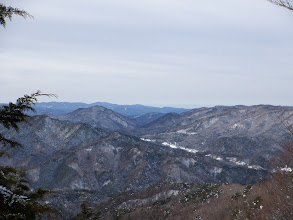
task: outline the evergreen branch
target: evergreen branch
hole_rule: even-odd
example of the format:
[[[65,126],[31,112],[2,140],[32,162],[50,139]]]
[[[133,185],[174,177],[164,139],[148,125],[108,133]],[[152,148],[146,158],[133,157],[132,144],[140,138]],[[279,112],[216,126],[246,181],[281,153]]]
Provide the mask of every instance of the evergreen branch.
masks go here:
[[[15,141],[5,138],[1,133],[0,136],[0,143],[3,143],[5,147],[6,146],[8,145],[13,148],[18,147],[23,148],[23,146],[19,143]],[[1,150],[0,152],[2,152]]]
[[[10,157],[7,151],[3,150],[0,150],[0,157],[7,156],[9,158]]]
[[[22,97],[17,99],[16,103],[15,104],[11,102],[7,105],[3,106],[0,107],[0,122],[4,127],[8,129],[13,128],[17,131],[19,130],[19,123],[22,122],[28,123],[28,118],[30,118],[31,117],[27,114],[29,111],[36,112],[34,108],[35,103],[38,101],[38,97],[43,96],[52,97],[56,97],[57,99],[57,95],[53,94],[44,94],[40,92],[42,91],[37,91],[37,92],[30,95],[25,95]],[[16,147],[23,147],[21,144],[16,141],[5,138],[3,134],[0,133],[0,143],[4,143],[4,146],[9,146],[13,148]],[[0,151],[0,157],[4,155],[2,151]]]
[[[2,25],[5,29],[6,25],[6,20],[4,19],[8,18],[11,22],[13,14],[14,15],[17,15],[22,17],[26,19],[27,17],[32,18],[34,17],[25,11],[17,8],[15,8],[8,6],[8,7],[3,4],[0,4],[0,25]]]
[[[25,96],[17,99],[16,104],[10,102],[8,105],[0,107],[0,124],[3,124],[4,127],[8,129],[13,128],[18,131],[19,127],[18,128],[18,123],[22,122],[26,122],[27,124],[27,119],[31,117],[26,113],[30,111],[35,112],[36,112],[33,106],[34,106],[37,101],[39,100],[36,98],[40,96],[57,97],[55,94],[42,94],[41,91],[37,91],[37,92],[30,95],[23,95]]]
[[[34,191],[30,189],[28,182],[25,178],[25,172],[11,167],[4,167],[0,166],[0,219],[40,219],[45,216],[48,219],[56,219],[57,216],[61,217],[61,213],[48,205],[41,202],[46,194],[50,193],[51,191],[40,189]],[[30,95],[25,95],[17,100],[15,104],[11,102],[7,105],[0,107],[0,122],[4,127],[8,129],[12,128],[18,131],[20,122],[24,122],[28,123],[27,119],[30,117],[27,113],[29,111],[35,112],[34,106],[39,96],[47,96],[52,97],[57,95],[49,94],[43,94],[39,91]],[[14,140],[8,139],[2,134],[0,132],[0,141],[1,147],[8,145],[11,147],[22,147],[22,145]],[[6,150],[0,150],[0,157],[8,154]]]
[[[289,0],[266,0],[270,2],[275,5],[283,7],[289,10],[293,10],[293,5],[291,1]]]

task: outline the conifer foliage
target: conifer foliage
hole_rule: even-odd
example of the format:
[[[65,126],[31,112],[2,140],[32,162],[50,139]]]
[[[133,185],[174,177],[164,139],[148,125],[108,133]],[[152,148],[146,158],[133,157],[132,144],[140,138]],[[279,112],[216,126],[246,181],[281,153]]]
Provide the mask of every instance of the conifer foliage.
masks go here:
[[[278,6],[284,7],[285,8],[289,10],[293,10],[293,1],[291,0],[267,0],[270,2]]]
[[[32,18],[34,17],[25,11],[17,8],[16,8],[9,6],[5,6],[4,4],[0,4],[0,25],[3,25],[1,26],[6,27],[6,19],[12,20],[12,16],[15,15],[17,15],[25,18],[29,17]]]
[[[48,217],[53,217],[57,212],[49,206],[43,203],[42,200],[49,191],[41,189],[31,190],[28,183],[25,179],[24,172],[21,171],[12,167],[7,167],[0,166],[0,219],[38,219],[44,214]],[[37,97],[42,96],[53,96],[50,94],[43,94],[39,91],[37,92],[17,99],[16,103],[10,103],[7,105],[0,107],[0,124],[7,129],[14,129],[18,131],[20,122],[24,122],[28,123],[27,119],[30,117],[27,113],[30,111],[36,111],[33,107],[37,101]],[[21,144],[13,140],[7,139],[4,135],[0,133],[0,158],[4,156],[9,156],[8,151],[9,147],[18,147],[22,148]]]

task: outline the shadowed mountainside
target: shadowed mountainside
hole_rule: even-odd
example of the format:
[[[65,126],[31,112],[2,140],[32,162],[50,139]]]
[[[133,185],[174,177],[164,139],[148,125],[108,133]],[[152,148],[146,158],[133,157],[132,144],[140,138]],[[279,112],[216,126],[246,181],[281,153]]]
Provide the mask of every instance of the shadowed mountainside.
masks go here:
[[[24,145],[24,149],[13,149],[11,152],[14,157],[1,161],[2,164],[13,164],[26,170],[32,186],[58,190],[70,189],[87,190],[95,190],[100,191],[107,195],[121,192],[131,189],[143,189],[151,185],[162,181],[191,182],[203,183],[208,182],[235,182],[244,184],[256,182],[267,177],[268,173],[266,169],[261,169],[256,166],[243,166],[230,159],[217,160],[206,153],[189,152],[185,149],[178,149],[165,145],[157,144],[135,137],[116,132],[110,133],[83,123],[75,123],[53,119],[48,116],[35,116],[30,120],[31,126],[21,123],[19,134],[10,130],[0,131],[7,136],[18,141]]]
[[[135,134],[147,139],[160,143],[167,142],[179,146],[200,151],[210,152],[215,156],[219,156],[227,154],[232,154],[240,160],[253,163],[257,161],[264,164],[273,155],[282,149],[282,144],[291,138],[291,135],[286,127],[286,124],[293,124],[293,109],[288,107],[260,105],[258,106],[231,106],[233,107],[218,106],[211,108],[204,108],[191,110],[180,115],[172,114],[168,114],[140,128],[135,130]]]
[[[164,113],[152,112],[153,113],[148,113],[141,115],[128,116],[138,122],[141,126],[145,125],[163,116],[164,115],[165,115]]]
[[[75,110],[74,112],[64,115],[58,117],[58,119],[63,120],[65,120],[75,122],[80,122],[88,124],[95,127],[103,129],[108,131],[129,130],[133,129],[139,126],[138,122],[125,116],[119,114],[111,110],[101,106],[93,106],[93,107]]]

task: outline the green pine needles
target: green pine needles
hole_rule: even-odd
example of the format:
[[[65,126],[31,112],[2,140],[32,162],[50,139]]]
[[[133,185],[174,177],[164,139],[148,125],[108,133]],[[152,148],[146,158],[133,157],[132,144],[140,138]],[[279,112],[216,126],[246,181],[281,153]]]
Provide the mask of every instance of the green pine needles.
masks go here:
[[[16,8],[8,6],[8,7],[3,4],[0,4],[0,25],[2,25],[5,29],[6,25],[6,21],[7,17],[11,22],[13,14],[14,15],[17,15],[22,17],[25,18],[30,17],[28,18],[32,18],[34,17],[25,11],[17,8]]]
[[[7,167],[0,166],[0,219],[39,219],[44,215],[48,218],[55,219],[59,212],[42,202],[46,194],[51,192],[43,189],[31,190],[24,174],[21,170],[6,166]],[[9,103],[8,105],[0,107],[0,124],[8,129],[14,129],[18,131],[20,122],[24,122],[28,123],[27,119],[29,118],[28,111],[36,111],[33,107],[37,101],[37,97],[42,96],[56,96],[51,94],[43,94],[39,91],[30,95],[25,95],[24,97],[17,99],[16,103]],[[0,133],[0,157],[5,155],[9,156],[7,149],[10,147],[22,147],[21,144],[13,140],[7,139],[4,135]]]

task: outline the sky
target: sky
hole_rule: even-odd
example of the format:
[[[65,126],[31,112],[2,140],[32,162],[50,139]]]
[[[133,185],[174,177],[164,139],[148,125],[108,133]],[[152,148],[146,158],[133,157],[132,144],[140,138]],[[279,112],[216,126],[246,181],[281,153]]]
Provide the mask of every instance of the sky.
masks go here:
[[[0,2],[23,9],[33,15],[35,19],[25,19],[15,16],[7,24],[6,28],[0,27],[0,103],[13,101],[25,94],[30,94],[39,90],[45,93],[53,93],[58,95],[58,99],[52,98],[42,98],[38,101],[77,102],[107,102],[119,104],[141,104],[159,106],[191,107],[221,105],[248,105],[265,104],[293,106],[293,43],[293,12],[274,5],[265,0],[212,0],[208,1],[184,0],[87,0],[80,1],[72,0],[7,0]]]

